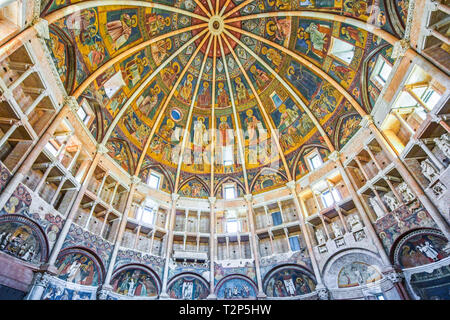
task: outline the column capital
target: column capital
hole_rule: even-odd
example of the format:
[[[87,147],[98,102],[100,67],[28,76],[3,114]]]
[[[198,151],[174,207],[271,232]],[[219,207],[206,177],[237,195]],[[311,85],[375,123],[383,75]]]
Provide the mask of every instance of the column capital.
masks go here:
[[[438,123],[443,120],[442,119],[440,116],[439,116],[431,112],[430,112],[426,115],[430,118],[430,122],[431,121]]]
[[[360,126],[364,128],[367,128],[369,125],[374,123],[373,118],[371,115],[367,114],[368,115],[363,116],[361,122],[360,121]]]
[[[408,40],[406,39],[402,39],[398,41],[394,43],[394,44],[391,56],[392,59],[395,59],[399,57],[403,57],[408,49],[410,48],[410,44]]]
[[[36,17],[33,21],[32,23],[34,28],[36,31],[38,37],[46,40],[50,38],[49,34],[49,30],[48,21],[39,17]]]
[[[393,283],[397,283],[401,282],[404,277],[403,273],[398,271],[392,270],[383,274]]]
[[[286,185],[289,189],[292,192],[290,193],[295,193],[296,184],[295,180],[292,180],[288,182],[287,181]]]
[[[331,160],[335,161],[336,162],[339,158],[340,154],[339,151],[336,150],[334,151],[333,152],[329,154],[328,158]]]
[[[208,199],[210,203],[211,207],[215,205],[214,204],[216,203],[217,198],[215,197],[208,197]]]
[[[80,106],[78,103],[77,99],[73,96],[66,96],[64,99],[64,104],[67,104],[71,110],[75,113],[79,110]]]
[[[244,198],[247,202],[251,202],[253,197],[253,195],[251,194],[246,194],[245,196],[244,194]]]
[[[50,279],[51,275],[47,272],[43,271],[45,272],[38,272],[36,273],[35,284],[37,286],[47,287],[50,281]]]
[[[322,284],[318,284],[315,289],[318,295],[319,300],[330,300],[329,294],[329,290]]]
[[[98,144],[96,148],[97,152],[97,153],[104,154],[108,153],[109,149],[103,144]]]
[[[438,8],[440,4],[440,2],[435,0],[429,0],[428,2],[427,0],[425,5],[427,9],[431,11],[435,11],[439,9]]]
[[[139,176],[133,175],[130,180],[131,180],[131,184],[139,184],[137,183],[141,182],[141,178],[137,177]]]

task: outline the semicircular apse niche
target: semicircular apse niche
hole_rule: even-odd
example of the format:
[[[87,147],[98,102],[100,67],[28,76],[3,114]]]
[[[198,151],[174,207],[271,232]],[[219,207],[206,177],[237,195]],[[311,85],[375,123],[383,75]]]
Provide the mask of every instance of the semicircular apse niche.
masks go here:
[[[168,285],[168,291],[169,297],[173,299],[196,300],[206,299],[209,293],[208,284],[205,280],[195,275],[179,275],[170,281]]]
[[[220,281],[216,290],[216,294],[218,299],[256,299],[256,295],[257,289],[254,283],[253,283],[248,279],[243,276],[235,275],[223,279]]]
[[[116,273],[113,277],[111,282],[114,292],[124,295],[133,297],[156,297],[159,293],[159,288],[158,283],[154,276],[149,272],[143,268],[134,267],[130,267]]]
[[[96,286],[102,282],[102,272],[99,263],[95,257],[86,251],[80,249],[72,248],[64,251],[59,255],[55,265],[57,268],[57,277],[65,281],[83,285]]]
[[[365,263],[359,262],[353,262],[344,266],[340,271],[338,277],[338,287],[341,288],[353,287],[363,285],[377,281],[381,280],[382,276],[380,272],[376,268]]]
[[[282,267],[282,268],[275,270],[267,275],[264,287],[266,295],[269,297],[289,297],[302,295],[310,293],[315,290],[316,283],[312,276],[307,274],[305,271],[300,268],[292,267]]]

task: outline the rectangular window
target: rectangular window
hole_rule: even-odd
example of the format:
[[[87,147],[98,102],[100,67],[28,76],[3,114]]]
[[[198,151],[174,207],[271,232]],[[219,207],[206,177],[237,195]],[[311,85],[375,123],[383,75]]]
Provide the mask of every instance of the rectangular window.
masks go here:
[[[391,72],[392,68],[392,67],[383,56],[379,55],[376,62],[372,73],[371,80],[374,80],[380,87],[384,86]]]
[[[143,220],[141,221],[148,224],[152,224],[154,223],[155,213],[153,209],[149,207],[144,207],[141,220]]]
[[[299,251],[300,249],[300,244],[298,236],[291,236],[293,237],[289,237],[289,241],[290,247],[292,251]]]
[[[331,50],[331,54],[342,61],[348,65],[350,64],[353,59],[355,51],[355,46],[345,41],[333,37],[332,39]]]
[[[78,116],[79,116],[83,123],[85,123],[87,118],[88,118],[88,116],[83,107],[79,107],[78,111],[77,112]]]
[[[224,186],[224,198],[227,200],[231,199],[235,199],[236,197],[236,190],[234,185],[226,185],[228,186]]]
[[[323,163],[322,159],[318,153],[315,153],[315,154],[308,158],[308,160],[312,170],[314,170],[320,167]]]
[[[151,172],[149,177],[148,184],[150,187],[155,189],[159,189],[159,188],[161,177],[155,173]]]
[[[333,189],[332,187],[331,192],[328,190],[324,191],[321,195],[321,197],[325,207],[327,208],[332,206],[336,202],[340,201],[341,199],[341,197],[338,191],[334,188]]]
[[[282,220],[281,212],[277,211],[278,212],[274,212],[270,215],[272,215],[273,224],[274,226],[282,224],[283,221]]]

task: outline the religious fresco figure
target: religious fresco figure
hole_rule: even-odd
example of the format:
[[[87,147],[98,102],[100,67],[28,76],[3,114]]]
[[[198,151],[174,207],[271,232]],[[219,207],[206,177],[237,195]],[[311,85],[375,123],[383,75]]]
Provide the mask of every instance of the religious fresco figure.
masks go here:
[[[283,45],[287,45],[287,42],[289,38],[291,30],[291,20],[287,18],[278,18],[276,17],[272,19],[274,20],[269,20],[266,25],[266,31],[268,35],[272,37],[273,40],[277,40],[283,44]]]
[[[193,83],[192,85],[193,78],[192,74],[188,74],[180,90],[180,96],[185,102],[189,103],[192,95],[192,93]]]
[[[306,50],[305,54],[311,53],[321,59],[324,59],[326,54],[326,47],[329,40],[329,36],[328,36],[330,29],[328,26],[324,26],[312,22],[306,27],[300,26],[297,32],[297,39],[301,40],[300,45]]]
[[[201,91],[199,94],[197,99],[199,107],[200,106],[208,106],[211,102],[211,94],[209,88],[209,82],[204,81],[203,84]]]
[[[238,103],[244,103],[248,100],[249,96],[247,89],[243,83],[240,77],[236,77],[235,82],[236,80],[236,87],[237,97]]]
[[[106,23],[107,32],[111,39],[113,48],[116,51],[126,43],[132,32],[132,28],[136,27],[138,22],[137,20],[137,16],[135,15],[130,16],[128,13],[122,13],[119,20],[110,21]]]
[[[364,42],[365,37],[363,33],[358,29],[351,26],[346,26],[341,28],[341,33],[346,40],[352,40],[356,43],[362,45]]]
[[[270,79],[266,72],[258,68],[254,65],[252,65],[250,69],[250,71],[253,75],[259,88],[261,89],[268,85],[270,81]]]
[[[171,18],[169,17],[165,17],[162,15],[154,13],[149,13],[151,14],[146,14],[144,22],[148,33],[152,37],[158,34],[162,31],[167,27],[171,26]]]
[[[121,67],[123,77],[126,83],[129,88],[133,88],[141,79],[145,69],[149,66],[149,61],[147,57],[141,57],[141,52],[134,57],[134,58],[127,62],[126,62],[125,66]]]
[[[156,65],[160,65],[164,60],[165,58],[169,56],[169,53],[172,48],[172,41],[169,37],[168,39],[158,41],[155,43],[151,44],[151,51],[153,59]]]
[[[230,105],[229,97],[228,94],[224,88],[224,83],[220,82],[218,84],[217,97],[218,95],[218,106],[221,107],[226,107]]]

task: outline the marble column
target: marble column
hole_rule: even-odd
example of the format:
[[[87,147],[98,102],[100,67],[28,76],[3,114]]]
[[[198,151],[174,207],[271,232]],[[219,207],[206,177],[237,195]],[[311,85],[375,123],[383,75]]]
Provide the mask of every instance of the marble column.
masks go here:
[[[110,290],[111,288],[110,282],[113,274],[116,260],[117,256],[123,237],[128,219],[128,215],[131,208],[136,188],[140,180],[137,176],[133,176],[131,180],[130,188],[127,196],[126,203],[122,216],[119,227],[118,233],[116,237],[112,254],[109,262],[107,271],[104,282],[102,286],[102,289]]]
[[[299,201],[299,195],[297,194],[295,181],[292,180],[285,185],[289,188],[291,195],[292,193],[294,203],[301,228],[301,232],[305,240],[308,252],[315,277],[317,282],[316,289],[319,295],[319,299],[328,300],[328,291],[323,282],[322,278],[317,261],[313,248],[310,235],[305,223],[304,219],[305,215]]]
[[[256,274],[258,291],[257,296],[258,299],[263,299],[267,297],[263,290],[263,286],[262,281],[260,267],[260,258],[255,229],[254,222],[254,214],[252,200],[252,195],[247,193],[244,197],[246,202],[248,215],[248,222],[250,229],[251,236],[250,238],[255,266],[255,272]]]
[[[160,295],[160,299],[166,299],[170,297],[167,292],[168,272],[169,266],[173,244],[173,232],[175,224],[176,214],[176,204],[180,196],[180,195],[176,193],[172,193],[172,200],[171,209],[168,228],[166,246],[164,262],[164,267],[163,280],[162,287]]]
[[[215,254],[216,250],[215,245],[216,247],[215,240],[215,209],[216,197],[209,197],[210,207],[210,236],[209,243],[210,275],[210,293],[206,299],[212,300],[217,299],[215,292]]]

